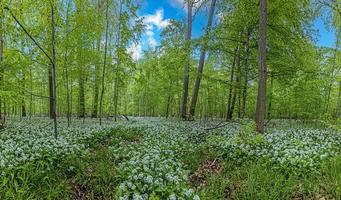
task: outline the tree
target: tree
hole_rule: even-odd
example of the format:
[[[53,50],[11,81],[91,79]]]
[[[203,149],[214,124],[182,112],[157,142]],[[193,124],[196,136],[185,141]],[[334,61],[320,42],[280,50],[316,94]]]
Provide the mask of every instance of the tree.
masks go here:
[[[103,104],[103,99],[105,83],[105,72],[106,68],[107,54],[107,48],[109,27],[108,12],[109,8],[109,4],[108,0],[106,2],[106,19],[105,40],[104,61],[102,71],[101,91],[100,98],[100,114],[99,118],[100,122],[100,126],[102,124],[102,120]]]
[[[3,47],[4,49],[3,40],[3,35],[2,30],[3,24],[3,20],[1,20],[0,23],[0,70],[0,87],[2,91],[3,87],[3,69],[2,64],[3,58]],[[0,97],[0,129],[4,126],[3,105],[3,99],[1,95]],[[1,10],[1,15],[3,16],[3,14]],[[2,10],[4,9],[0,9]]]
[[[191,45],[192,27],[192,23],[193,15],[192,17],[193,5],[193,0],[187,0],[187,30],[185,39],[187,55],[188,57],[185,62],[184,68],[183,83],[182,99],[181,114],[182,119],[187,119],[187,104],[189,85],[189,73],[191,53]]]
[[[207,47],[207,41],[210,36],[209,35],[210,30],[212,25],[213,17],[215,8],[216,0],[212,0],[211,3],[208,20],[207,24],[206,31],[200,56],[200,60],[199,60],[197,76],[196,78],[193,92],[192,97],[190,109],[190,116],[191,118],[194,117],[195,113],[195,109],[196,107],[197,101],[200,85],[201,80],[204,66],[205,62],[206,53]]]
[[[264,122],[265,116],[266,92],[266,78],[267,73],[266,62],[266,37],[267,15],[267,0],[260,0],[260,10],[259,31],[259,59],[258,90],[257,102],[256,113],[256,126],[257,126],[256,130],[261,133],[265,132],[264,131]]]
[[[69,82],[69,69],[68,65],[69,65],[68,57],[69,51],[70,33],[70,14],[71,0],[68,0],[66,11],[66,20],[65,24],[66,28],[65,27],[66,42],[64,52],[64,61],[65,79],[65,84],[66,94],[67,114],[67,118],[68,126],[70,126],[71,122],[71,98]]]
[[[52,65],[53,83],[53,103],[52,112],[54,124],[54,132],[55,138],[56,140],[58,136],[57,127],[57,81],[56,72],[57,68],[56,63],[56,53],[55,36],[56,38],[55,29],[55,11],[53,3],[51,1],[51,14],[52,38]]]

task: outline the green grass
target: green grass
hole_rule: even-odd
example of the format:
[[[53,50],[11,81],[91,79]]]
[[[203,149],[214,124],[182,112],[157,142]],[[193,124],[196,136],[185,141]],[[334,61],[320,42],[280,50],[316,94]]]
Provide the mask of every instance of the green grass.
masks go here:
[[[0,186],[0,199],[26,200],[27,199],[68,199],[69,193],[68,189],[68,185],[65,171],[61,170],[57,165],[55,161],[49,158],[45,158],[38,161],[27,163],[13,170],[5,170],[4,174],[1,178],[2,182]]]
[[[111,150],[107,147],[121,141],[136,141],[142,139],[136,130],[128,131],[122,131],[118,129],[111,134],[94,140],[88,145],[92,148],[90,152],[82,155],[72,155],[65,158],[59,158],[43,157],[42,159],[24,164],[14,169],[6,169],[0,179],[0,200],[7,200],[52,199],[111,199],[115,199],[115,190],[118,184],[117,177],[115,173],[115,162]]]
[[[325,162],[321,169],[321,173],[313,173],[300,175],[279,171],[261,161],[251,163],[243,165],[236,165],[231,162],[225,161],[224,168],[221,173],[210,177],[206,186],[201,189],[201,197],[208,200],[213,199],[246,199],[274,200],[297,199],[341,199],[341,158],[336,158]]]

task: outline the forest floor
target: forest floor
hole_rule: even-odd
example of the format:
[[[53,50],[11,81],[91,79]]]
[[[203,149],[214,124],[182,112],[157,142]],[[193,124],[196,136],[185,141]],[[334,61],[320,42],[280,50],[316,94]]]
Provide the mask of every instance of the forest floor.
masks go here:
[[[318,200],[341,199],[341,133],[335,129],[282,120],[274,120],[269,125],[266,133],[262,135],[254,132],[254,124],[247,120],[237,122],[223,123],[212,121],[183,122],[158,118],[132,118],[128,121],[113,122],[112,120],[105,120],[103,126],[99,125],[97,120],[87,119],[83,120],[74,120],[69,128],[64,118],[59,123],[59,136],[56,141],[53,137],[53,131],[47,118],[21,119],[13,118],[8,121],[6,129],[0,131],[0,199],[117,199],[121,200],[136,199],[160,200],[165,199],[205,199],[209,200],[220,199],[314,199]]]

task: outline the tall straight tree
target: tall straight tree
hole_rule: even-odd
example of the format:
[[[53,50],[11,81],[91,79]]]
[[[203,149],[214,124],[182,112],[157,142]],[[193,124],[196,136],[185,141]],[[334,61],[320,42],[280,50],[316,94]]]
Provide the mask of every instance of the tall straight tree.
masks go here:
[[[85,118],[86,112],[86,108],[85,87],[85,74],[85,67],[86,63],[85,62],[86,60],[84,55],[86,54],[86,49],[85,44],[86,40],[84,38],[86,27],[82,20],[85,16],[86,5],[87,1],[75,1],[77,2],[76,7],[76,19],[78,27],[77,32],[77,41],[77,52],[78,74],[78,87],[79,85],[78,98],[79,102],[78,103],[79,107],[78,108],[78,116],[81,118]]]
[[[117,46],[117,56],[116,54],[117,63],[115,69],[114,89],[114,120],[117,121],[118,99],[118,77],[119,79],[118,74],[120,68],[121,62],[121,57],[120,53],[121,47],[121,39],[122,19],[122,8],[123,4],[122,0],[120,0],[119,3],[119,22],[118,27]]]
[[[191,101],[190,111],[189,113],[191,118],[194,117],[195,113],[195,109],[196,107],[197,101],[200,85],[201,80],[204,66],[205,63],[206,51],[207,50],[209,34],[211,29],[213,18],[214,12],[215,10],[216,0],[212,0],[211,3],[210,7],[209,16],[204,39],[203,44],[201,51],[200,58],[197,71],[197,76],[195,82],[194,88]]]
[[[56,44],[55,37],[55,16],[54,5],[51,1],[51,17],[52,35],[52,65],[53,83],[53,99],[52,97],[53,103],[52,112],[53,116],[54,126],[54,134],[56,140],[58,136],[57,127],[57,104],[57,83],[56,78],[57,80],[56,73],[56,51],[55,42]]]
[[[266,60],[266,37],[267,15],[267,0],[260,0],[260,8],[259,29],[259,63],[258,78],[259,76],[258,85],[258,94],[257,98],[256,115],[256,130],[261,133],[265,132],[264,131],[264,123],[266,108],[265,106],[266,102],[266,78],[267,73]]]
[[[3,78],[3,67],[1,67],[1,65],[3,58],[3,41],[2,30],[1,26],[2,28],[2,21],[0,21],[0,29],[1,27],[0,32],[0,70],[1,68],[0,73],[0,87],[2,90],[3,82],[2,84]],[[3,125],[3,123],[4,119],[3,121],[2,108],[2,102],[3,100],[0,96],[0,129]]]
[[[181,111],[181,115],[182,119],[187,119],[187,105],[189,81],[189,69],[190,65],[191,49],[191,43],[192,27],[192,23],[193,15],[192,17],[193,5],[193,0],[187,0],[187,15],[188,13],[187,20],[187,31],[185,39],[185,43],[187,54],[186,63],[185,61],[184,69],[183,86]]]
[[[234,106],[233,99],[234,94],[233,93],[235,89],[234,84],[235,75],[236,62],[240,62],[236,60],[239,59],[237,53],[238,55],[240,51],[239,48],[239,43],[237,43],[237,47],[235,48],[233,62],[231,66],[230,78],[229,83],[230,83],[228,99],[227,105],[226,120],[227,121],[231,120],[233,115]]]
[[[108,14],[109,4],[108,0],[106,0],[106,31],[105,38],[104,61],[102,72],[101,92],[100,97],[100,114],[99,118],[100,122],[100,126],[102,124],[102,120],[103,104],[103,98],[105,86],[105,72],[106,68],[107,52],[108,46],[107,48],[108,40],[109,25]]]
[[[66,100],[67,106],[67,121],[69,127],[71,123],[71,105],[69,83],[69,74],[68,63],[69,65],[68,58],[69,48],[70,34],[70,30],[69,14],[71,6],[71,0],[68,0],[66,14],[66,20],[65,24],[66,28],[66,43],[64,57],[64,61],[65,79],[66,79],[65,82],[66,96],[67,96]]]
[[[94,89],[93,102],[93,106],[91,116],[92,118],[96,118],[98,115],[98,102],[99,94],[100,76],[100,64],[96,64],[95,66]],[[101,5],[101,1],[99,0],[97,2],[97,15],[99,20],[101,17],[101,10],[102,12]],[[96,49],[97,47],[96,51],[100,52],[100,46],[102,37],[102,33],[101,31],[97,40]]]
[[[247,34],[245,46],[245,50],[246,56],[244,62],[244,81],[242,89],[242,100],[240,110],[241,115],[240,117],[244,119],[246,107],[247,91],[248,87],[249,71],[249,66],[250,48],[250,41],[251,29],[248,29],[247,32]]]

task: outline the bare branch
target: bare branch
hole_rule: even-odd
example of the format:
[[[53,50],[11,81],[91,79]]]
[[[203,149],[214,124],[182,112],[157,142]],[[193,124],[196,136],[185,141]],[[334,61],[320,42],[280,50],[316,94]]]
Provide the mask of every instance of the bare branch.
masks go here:
[[[16,17],[8,6],[5,6],[4,9],[8,11],[9,11],[10,14],[17,23],[23,30],[28,36],[35,44],[40,50],[44,53],[51,63],[52,64],[53,64],[53,60],[52,59],[47,53],[40,45],[31,35],[18,19]]]

